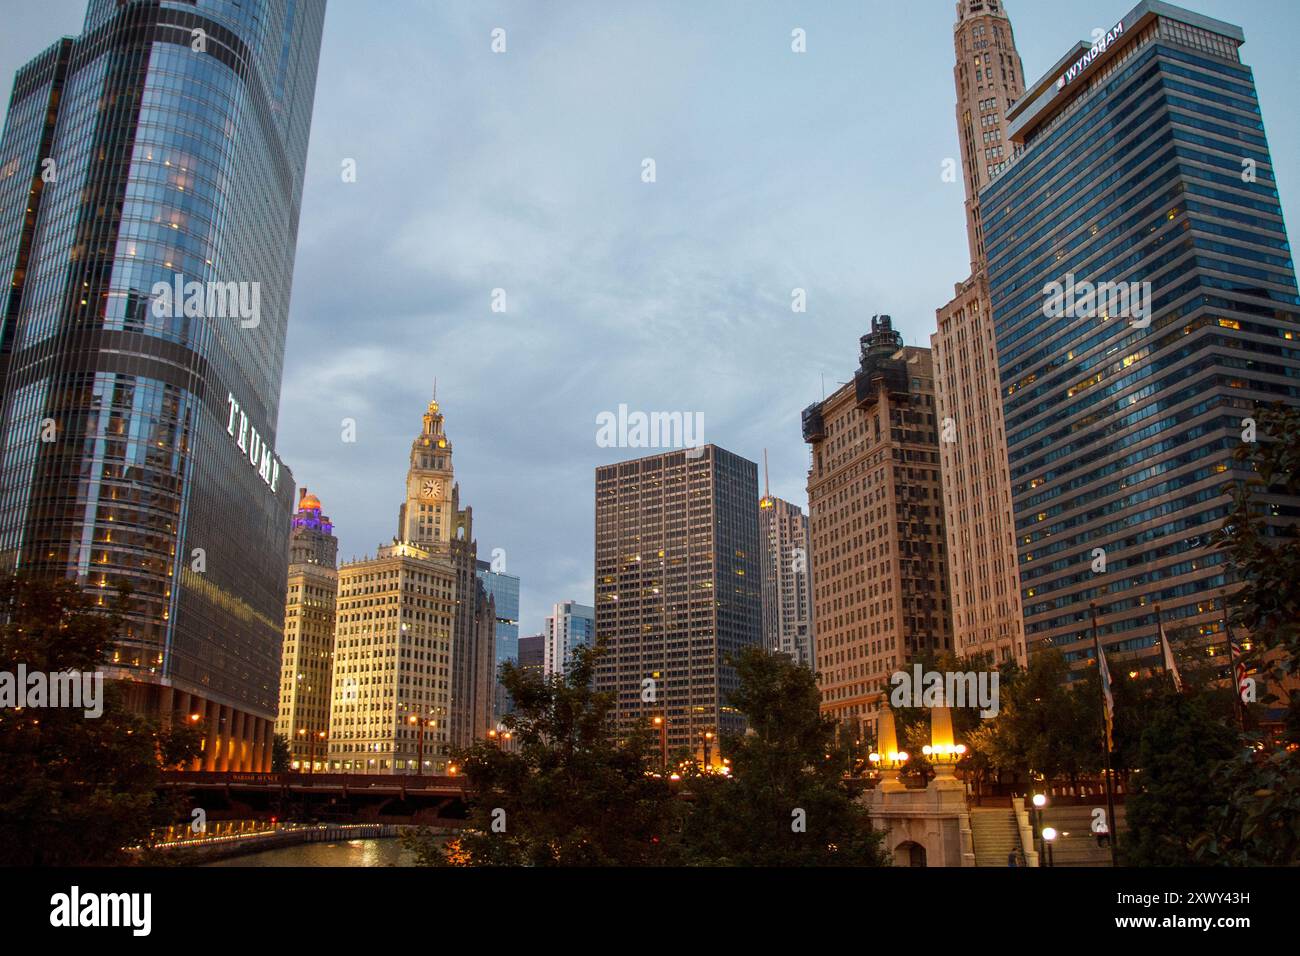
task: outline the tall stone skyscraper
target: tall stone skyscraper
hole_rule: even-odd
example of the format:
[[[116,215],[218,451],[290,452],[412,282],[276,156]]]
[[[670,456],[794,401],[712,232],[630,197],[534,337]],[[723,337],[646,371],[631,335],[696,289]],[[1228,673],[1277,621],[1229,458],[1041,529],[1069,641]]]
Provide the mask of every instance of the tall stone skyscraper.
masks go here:
[[[971,276],[956,286],[954,299],[937,311],[937,331],[931,338],[934,364],[955,651],[961,655],[986,654],[995,662],[1026,659],[1004,425],[985,263],[984,228],[978,193],[1013,158],[1006,113],[1024,89],[1024,75],[1011,24],[999,0],[959,0],[954,30],[956,113],[961,149]]]
[[[597,640],[606,642],[607,651],[598,661],[596,688],[616,696],[615,717],[620,730],[651,729],[654,716],[665,718],[668,754],[683,752],[718,763],[717,737],[722,733],[744,733],[745,719],[727,700],[738,687],[736,672],[725,659],[747,645],[761,645],[761,591],[759,554],[757,465],[712,444],[695,449],[673,451],[596,468],[595,574]]]
[[[871,332],[861,337],[860,364],[852,381],[802,412],[803,436],[813,449],[808,485],[814,618],[817,630],[817,668],[821,675],[822,712],[846,722],[859,722],[873,728],[881,708],[888,706],[889,677],[924,652],[939,653],[952,649],[932,372],[929,349],[905,347],[889,316],[873,316]]]
[[[204,733],[203,767],[252,770],[269,768],[277,699],[293,477],[274,452],[292,273],[325,0],[171,3],[152,0],[90,0],[81,36],[58,41],[17,73],[0,149],[0,566],[73,580],[107,603],[127,584],[134,604],[108,676],[124,679],[132,707],[164,718],[198,713]]]
[[[485,737],[493,725],[492,658],[496,623],[494,603],[477,578],[471,510],[461,508],[444,416],[436,399],[430,402],[411,448],[404,501],[399,510],[398,536],[371,558],[344,564],[340,570],[330,742],[331,767],[354,772],[443,772],[448,768],[450,751]]]
[[[291,525],[289,566],[276,733],[290,742],[292,769],[322,769],[326,763],[333,667],[336,603],[338,586],[337,541],[330,519],[324,515],[319,499],[304,487]]]
[[[1264,435],[1252,433],[1260,407],[1276,402],[1300,406],[1300,297],[1254,76],[1241,59],[1242,29],[1163,2],[1144,0],[1095,38],[1063,47],[1061,59],[1021,96],[1008,117],[1017,160],[981,190],[988,268],[1030,652],[1054,646],[1081,672],[1094,665],[1088,603],[1098,602],[1101,638],[1111,661],[1160,667],[1155,604],[1169,633],[1223,646],[1221,590],[1238,582],[1214,536],[1232,510],[1231,488],[1254,475],[1233,453]],[[1260,522],[1269,534],[1283,533],[1300,521],[1300,500],[1273,488],[1256,498]]]
[[[797,662],[816,670],[812,616],[811,577],[809,573],[809,525],[801,507],[765,493],[759,503],[759,514],[762,566],[762,602],[764,646],[769,650],[785,653]]]

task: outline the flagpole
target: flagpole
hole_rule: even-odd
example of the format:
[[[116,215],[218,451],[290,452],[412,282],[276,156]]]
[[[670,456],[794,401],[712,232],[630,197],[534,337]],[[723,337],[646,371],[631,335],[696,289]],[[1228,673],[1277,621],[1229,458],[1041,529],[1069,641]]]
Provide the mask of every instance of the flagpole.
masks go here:
[[[1226,590],[1220,590],[1224,630],[1230,662],[1230,681],[1234,703],[1234,712],[1237,718],[1240,730],[1244,733],[1246,729],[1244,709],[1244,704],[1241,699],[1241,688],[1238,682],[1237,666],[1228,616],[1228,610]]]
[[[1103,722],[1103,744],[1105,779],[1111,861],[1113,867],[1117,867],[1117,843],[1118,823],[1115,813],[1112,780],[1110,735],[1107,731],[1107,719],[1105,697],[1105,685],[1101,677],[1101,669],[1103,662],[1100,644],[1097,617],[1097,606],[1095,601],[1090,603],[1094,647],[1098,670]]]

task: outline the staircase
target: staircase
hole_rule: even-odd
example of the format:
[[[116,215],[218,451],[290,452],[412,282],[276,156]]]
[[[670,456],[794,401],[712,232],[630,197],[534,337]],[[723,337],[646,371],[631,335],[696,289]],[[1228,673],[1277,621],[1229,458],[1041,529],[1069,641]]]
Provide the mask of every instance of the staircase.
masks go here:
[[[1092,807],[1087,805],[1069,806],[1050,806],[1043,812],[1043,825],[1056,828],[1059,835],[1052,848],[1053,865],[1060,867],[1106,867],[1111,865],[1110,849],[1099,845],[1091,830]],[[1126,832],[1124,828],[1125,814],[1123,804],[1116,807],[1116,827],[1122,840]]]
[[[1008,808],[973,808],[970,812],[972,838],[974,846],[976,867],[1007,867],[1009,853],[1021,849],[1019,831],[1014,812]]]

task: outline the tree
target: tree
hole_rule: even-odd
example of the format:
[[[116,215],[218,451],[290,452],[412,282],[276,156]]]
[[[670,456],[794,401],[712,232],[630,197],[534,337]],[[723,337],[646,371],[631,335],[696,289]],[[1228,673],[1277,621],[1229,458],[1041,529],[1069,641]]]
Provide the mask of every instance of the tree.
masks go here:
[[[1262,519],[1273,504],[1292,507],[1300,494],[1300,409],[1275,405],[1258,413],[1257,443],[1242,443],[1234,452],[1234,459],[1251,463],[1256,477],[1234,487],[1234,508],[1217,535],[1216,546],[1225,550],[1243,585],[1232,597],[1233,624],[1249,631],[1256,642],[1272,652],[1278,680],[1300,670],[1300,524],[1294,520],[1282,527],[1270,526]]]
[[[1137,747],[1136,761],[1143,771],[1135,776],[1136,789],[1128,796],[1126,818],[1127,838],[1119,845],[1126,866],[1183,866],[1196,864],[1200,836],[1211,813],[1228,801],[1221,789],[1208,785],[1211,769],[1236,752],[1236,735],[1229,725],[1214,714],[1203,699],[1166,691],[1148,714]]]
[[[427,831],[410,838],[418,863],[429,864],[504,865],[654,865],[669,862],[669,842],[681,810],[665,780],[650,771],[659,764],[658,746],[650,746],[647,733],[616,740],[609,732],[612,696],[592,691],[595,663],[602,649],[586,647],[577,649],[566,674],[543,679],[508,663],[501,667],[501,682],[514,700],[515,712],[502,719],[518,748],[508,752],[493,743],[481,742],[457,755],[469,783],[471,810],[467,830],[446,845]]]
[[[1270,527],[1261,519],[1265,510],[1300,496],[1300,410],[1275,405],[1258,413],[1257,444],[1242,443],[1233,456],[1252,464],[1256,477],[1235,489],[1233,513],[1225,520],[1217,540],[1243,585],[1232,597],[1233,623],[1248,630],[1277,683],[1300,673],[1300,528],[1294,520],[1283,528]],[[1300,865],[1300,750],[1272,747],[1258,734],[1242,734],[1235,758],[1222,762],[1212,773],[1210,785],[1227,797],[1210,812],[1197,851],[1202,861],[1224,865]]]
[[[885,865],[880,836],[871,826],[865,808],[850,797],[843,778],[843,762],[833,755],[835,724],[820,714],[820,697],[813,673],[784,656],[750,646],[734,657],[740,687],[727,702],[747,716],[750,732],[743,737],[723,736],[720,752],[730,761],[731,775],[706,774],[692,782],[693,806],[683,828],[681,849],[683,861],[693,864],[755,866],[826,865],[859,866]]]
[[[273,738],[272,759],[272,772],[285,772],[291,769],[292,754],[289,741],[284,734],[275,734]]]
[[[1080,776],[1097,772],[1102,766],[1101,738],[1102,726],[1099,705],[1097,678],[1094,672],[1067,686],[1068,666],[1059,651],[1051,650],[1033,655],[1027,669],[1004,668],[1000,682],[1000,707],[998,715],[965,735],[969,746],[994,770],[1047,779],[1065,777],[1075,780]]]
[[[91,865],[124,862],[124,848],[145,843],[152,828],[174,820],[176,808],[158,792],[162,765],[183,763],[197,754],[194,735],[187,728],[164,729],[127,710],[114,683],[103,682],[103,713],[96,718],[70,707],[0,708],[0,865]],[[54,674],[67,671],[90,675],[100,668],[122,630],[129,597],[123,595],[105,610],[71,581],[10,576],[0,581],[0,669],[14,675],[22,664],[28,673]]]

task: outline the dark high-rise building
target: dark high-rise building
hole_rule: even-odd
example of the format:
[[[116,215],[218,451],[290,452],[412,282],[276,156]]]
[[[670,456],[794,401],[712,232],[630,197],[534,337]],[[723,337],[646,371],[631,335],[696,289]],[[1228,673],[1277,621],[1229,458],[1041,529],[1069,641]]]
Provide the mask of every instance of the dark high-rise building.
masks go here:
[[[597,667],[596,689],[616,694],[616,719],[621,730],[651,729],[653,716],[665,716],[669,753],[683,750],[716,763],[718,734],[744,732],[745,720],[727,701],[738,686],[736,672],[725,659],[748,645],[762,645],[757,464],[716,446],[708,445],[599,467],[596,472],[596,535],[595,546],[596,636],[608,646]]]
[[[131,682],[131,702],[145,712],[198,715],[205,732],[205,767],[269,769],[276,703],[293,478],[275,454],[279,395],[301,193],[325,0],[162,2],[155,0],[91,0],[81,36],[60,40],[17,73],[0,149],[0,555],[7,568],[73,579],[107,602],[126,585],[135,603],[109,675]]]
[[[519,637],[518,664],[520,670],[540,678],[544,677],[544,662],[546,635],[542,634]]]
[[[874,729],[881,708],[888,706],[889,677],[923,654],[952,650],[951,612],[948,600],[938,442],[930,349],[905,347],[889,316],[872,316],[871,332],[860,338],[860,364],[851,381],[802,413],[803,437],[813,447],[808,487],[813,604],[823,712],[841,721],[865,723]]]
[[[1261,403],[1300,404],[1300,300],[1252,70],[1240,61],[1241,29],[1155,0],[1134,7],[1093,43],[1077,43],[1019,99],[1008,115],[1015,160],[980,193],[1009,458],[1026,634],[1031,653],[1057,646],[1075,666],[1087,666],[1092,656],[1089,603],[1098,602],[1101,633],[1111,659],[1155,656],[1156,602],[1170,630],[1222,641],[1220,589],[1230,584],[1224,553],[1208,545],[1230,508],[1229,486],[1251,474],[1232,459]],[[1297,501],[1265,495],[1265,520],[1275,525],[1297,521]]]

